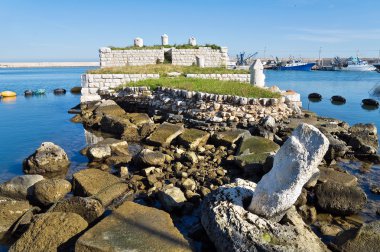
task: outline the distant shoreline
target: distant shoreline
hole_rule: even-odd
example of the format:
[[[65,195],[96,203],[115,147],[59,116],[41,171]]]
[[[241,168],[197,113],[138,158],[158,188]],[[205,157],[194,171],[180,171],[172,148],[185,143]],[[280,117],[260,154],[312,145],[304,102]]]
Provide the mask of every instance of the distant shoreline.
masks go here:
[[[93,67],[99,66],[99,62],[0,62],[0,68],[38,68],[59,67],[84,67],[95,66]]]

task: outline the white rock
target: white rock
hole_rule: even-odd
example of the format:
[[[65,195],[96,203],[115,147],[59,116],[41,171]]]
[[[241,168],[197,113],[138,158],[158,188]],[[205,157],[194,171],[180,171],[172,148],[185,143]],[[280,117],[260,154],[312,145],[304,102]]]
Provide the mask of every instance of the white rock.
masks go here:
[[[90,158],[98,160],[111,156],[111,148],[109,145],[106,145],[102,146],[94,146],[89,148],[88,150],[88,154]]]
[[[318,170],[318,166],[322,160],[329,146],[329,141],[318,129],[313,126],[306,124],[300,124],[294,131],[291,137],[285,143],[276,154],[272,170],[264,176],[258,184],[254,193],[252,199],[249,209],[252,213],[270,218],[275,217],[280,215],[290,208],[296,201],[301,192],[302,188]]]

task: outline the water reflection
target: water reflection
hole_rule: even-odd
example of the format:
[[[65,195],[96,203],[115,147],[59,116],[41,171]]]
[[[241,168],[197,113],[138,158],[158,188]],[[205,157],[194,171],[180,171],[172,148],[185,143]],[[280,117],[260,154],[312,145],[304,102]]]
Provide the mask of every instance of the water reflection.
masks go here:
[[[104,139],[100,134],[100,133],[91,132],[91,131],[84,129],[85,140],[87,145],[93,145],[98,143],[99,142],[104,140]]]
[[[0,100],[2,103],[7,103],[12,104],[16,102],[16,98],[18,97],[15,96],[13,97],[4,97],[1,99]]]

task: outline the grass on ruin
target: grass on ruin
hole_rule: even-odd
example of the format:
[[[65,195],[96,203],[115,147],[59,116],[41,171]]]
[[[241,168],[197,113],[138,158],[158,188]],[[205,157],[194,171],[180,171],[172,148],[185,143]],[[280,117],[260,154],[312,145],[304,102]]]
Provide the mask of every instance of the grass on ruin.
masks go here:
[[[198,45],[194,46],[187,44],[175,44],[173,45],[156,45],[139,47],[135,46],[120,47],[108,46],[113,50],[144,50],[151,49],[149,50],[156,49],[167,48],[186,49],[198,49],[204,45]],[[218,45],[214,44],[207,44],[203,47],[211,47],[211,48],[216,50],[220,50],[222,48]]]
[[[280,94],[271,92],[271,91],[265,89],[252,86],[251,84],[234,81],[225,81],[210,79],[204,79],[192,78],[178,77],[174,78],[166,77],[165,78],[153,79],[148,79],[136,82],[131,82],[119,87],[118,90],[120,90],[126,87],[135,87],[146,86],[150,88],[151,90],[155,90],[159,87],[165,87],[178,89],[182,89],[192,91],[196,91],[210,93],[214,94],[233,95],[252,98],[279,98]]]
[[[135,66],[131,66],[113,67],[97,69],[88,71],[87,73],[92,74],[160,74],[161,77],[165,77],[170,72],[179,72],[183,75],[188,74],[248,74],[250,70],[239,70],[227,69],[224,67],[210,67],[202,68],[195,66],[180,66],[169,64],[151,64],[153,65]]]

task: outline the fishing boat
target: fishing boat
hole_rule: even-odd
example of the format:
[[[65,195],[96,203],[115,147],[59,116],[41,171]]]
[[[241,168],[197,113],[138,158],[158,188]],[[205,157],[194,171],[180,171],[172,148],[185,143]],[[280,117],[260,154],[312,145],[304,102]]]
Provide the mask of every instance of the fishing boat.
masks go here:
[[[313,68],[312,67],[316,65],[316,63],[308,63],[301,60],[298,60],[292,59],[288,61],[287,62],[285,65],[280,65],[275,68],[277,70],[287,70],[304,71],[309,71]]]
[[[359,58],[360,57],[351,57],[349,58],[345,61],[341,60],[338,56],[334,59],[333,66],[333,70],[338,71],[375,71],[376,67],[372,65],[368,64],[368,62]]]
[[[0,96],[5,97],[15,97],[17,94],[15,92],[11,91],[4,91],[0,93]]]
[[[376,63],[372,65],[376,68],[376,72],[377,70],[380,74],[380,63]]]

